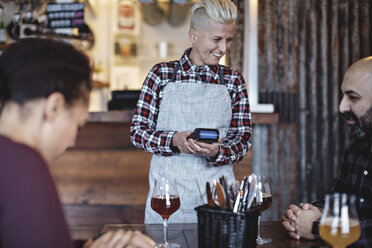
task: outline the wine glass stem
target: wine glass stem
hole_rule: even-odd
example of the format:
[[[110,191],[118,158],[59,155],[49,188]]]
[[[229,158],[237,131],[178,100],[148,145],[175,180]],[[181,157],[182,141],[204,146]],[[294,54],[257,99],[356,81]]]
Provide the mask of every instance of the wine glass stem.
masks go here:
[[[260,221],[261,217],[259,214],[258,219],[258,225],[257,234],[257,238],[260,238]]]
[[[168,242],[168,233],[167,229],[168,223],[168,219],[164,218],[166,219],[163,219],[164,237],[164,242],[167,248]]]

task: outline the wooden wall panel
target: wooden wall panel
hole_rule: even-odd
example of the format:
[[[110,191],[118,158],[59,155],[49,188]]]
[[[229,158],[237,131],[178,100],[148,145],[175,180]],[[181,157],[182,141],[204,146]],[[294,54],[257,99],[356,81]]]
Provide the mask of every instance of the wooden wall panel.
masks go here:
[[[148,190],[148,174],[151,154],[145,152],[140,150],[121,150],[72,150],[68,152],[52,164],[51,171],[54,176],[64,204],[96,204],[119,205],[144,205]]]
[[[146,200],[148,189],[148,176],[151,154],[143,151],[135,149],[136,150],[71,150],[54,162],[50,168],[51,172],[55,179],[62,200],[64,204],[84,204],[89,205],[93,204],[110,205],[144,205]],[[238,164],[234,166],[236,177],[240,180],[251,173],[251,152],[249,152],[245,158]]]
[[[91,149],[95,150],[102,149],[108,150],[111,149],[115,150],[116,149],[135,149],[130,140],[128,134],[129,134],[130,122],[121,122],[111,123],[109,122],[104,125],[98,122],[94,122],[86,125],[79,133],[79,137],[77,140],[76,145],[73,149]]]

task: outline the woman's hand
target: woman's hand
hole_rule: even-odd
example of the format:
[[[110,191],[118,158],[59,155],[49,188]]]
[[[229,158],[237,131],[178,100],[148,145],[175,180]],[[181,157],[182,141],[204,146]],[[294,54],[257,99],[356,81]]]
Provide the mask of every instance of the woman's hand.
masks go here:
[[[192,132],[190,131],[184,131],[182,132],[178,132],[174,133],[172,141],[172,144],[177,147],[180,151],[182,153],[191,154],[193,153],[191,147],[191,145],[188,139]]]
[[[190,145],[191,151],[193,154],[197,154],[206,157],[214,157],[218,154],[219,150],[219,142],[212,143],[212,144],[201,142],[196,141],[192,139],[190,139],[188,140]]]
[[[194,139],[188,138],[192,132],[190,131],[186,131],[182,132],[177,132],[173,135],[173,139],[172,144],[177,147],[180,151],[180,152],[188,154],[195,154],[200,155],[206,157],[212,157],[216,156],[219,151],[219,142],[217,142],[210,144],[202,142],[195,141]]]
[[[83,248],[122,248],[126,247],[135,248],[152,248],[155,246],[155,242],[152,239],[138,231],[128,231],[118,230],[114,232],[112,231],[107,232],[98,239],[94,241],[91,239],[84,244]]]

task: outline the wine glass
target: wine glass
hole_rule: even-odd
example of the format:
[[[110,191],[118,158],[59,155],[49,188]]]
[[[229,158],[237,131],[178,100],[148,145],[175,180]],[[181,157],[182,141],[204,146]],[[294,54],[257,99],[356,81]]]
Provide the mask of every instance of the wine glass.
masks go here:
[[[269,238],[265,238],[260,236],[260,230],[261,214],[272,205],[272,197],[267,177],[263,175],[258,175],[257,178],[257,188],[256,193],[255,204],[259,206],[260,210],[258,220],[258,231],[256,243],[260,245],[265,244],[271,243],[273,241]]]
[[[319,233],[323,240],[330,244],[333,248],[343,248],[353,243],[360,238],[361,231],[357,213],[356,210],[355,199],[357,198],[353,195],[348,195],[344,193],[335,193],[333,194],[327,194],[325,197],[325,208],[324,208],[319,227]]]
[[[173,243],[168,243],[168,236],[167,229],[169,216],[179,209],[180,205],[180,200],[176,185],[164,178],[158,179],[160,180],[155,180],[155,186],[152,194],[151,205],[152,209],[159,214],[163,218],[164,232],[164,243],[155,244],[157,248],[178,248],[180,245]]]

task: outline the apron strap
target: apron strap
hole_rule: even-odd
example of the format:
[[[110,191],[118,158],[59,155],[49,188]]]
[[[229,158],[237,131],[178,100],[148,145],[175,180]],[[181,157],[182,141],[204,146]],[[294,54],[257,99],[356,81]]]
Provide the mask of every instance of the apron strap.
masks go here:
[[[218,71],[220,79],[220,83],[223,85],[225,84],[224,80],[223,71],[224,70],[222,70],[220,65],[218,65]],[[180,63],[177,63],[177,61],[173,72],[173,73],[172,77],[171,82],[174,82],[175,81],[178,69],[179,69]]]
[[[177,72],[179,68],[179,64],[180,65],[177,61],[176,63],[172,77],[171,82],[174,82],[176,78]]]
[[[218,65],[219,76],[220,78],[220,82],[223,86],[225,84],[224,79],[223,71],[220,65]]]

